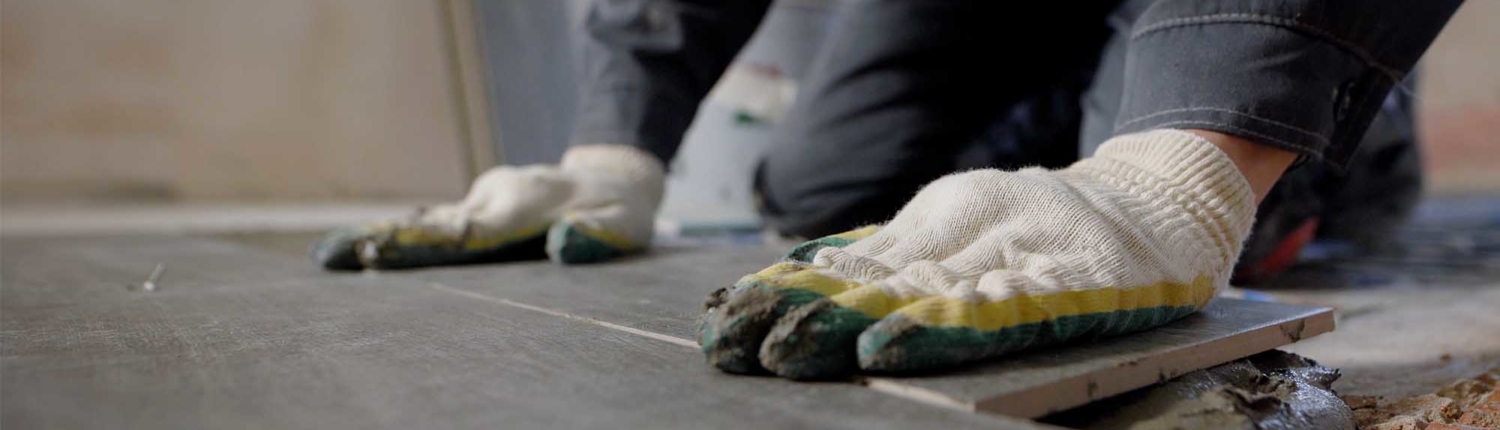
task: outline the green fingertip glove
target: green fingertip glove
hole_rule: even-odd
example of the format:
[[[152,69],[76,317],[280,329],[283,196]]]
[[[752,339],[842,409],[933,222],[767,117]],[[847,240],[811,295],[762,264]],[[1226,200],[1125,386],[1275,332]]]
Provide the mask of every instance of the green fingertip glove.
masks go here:
[[[654,235],[654,216],[662,198],[665,171],[661,162],[653,155],[626,145],[580,145],[569,149],[559,165],[499,166],[480,175],[462,202],[420,209],[408,218],[334,230],[312,246],[311,259],[328,270],[393,269],[520,260],[546,257],[563,264],[598,262],[645,250]]]
[[[1160,326],[1203,308],[1224,288],[1255,215],[1255,198],[1248,183],[1228,157],[1208,141],[1182,131],[1158,130],[1110,139],[1091,157],[1062,170],[1025,169],[1018,171],[978,170],[948,175],[926,186],[888,224],[810,242],[794,250],[789,258],[710,296],[699,330],[700,346],[711,364],[725,371],[743,373],[765,370],[792,379],[842,378],[858,371],[922,371],[945,368],[1054,344],[1125,334]]]

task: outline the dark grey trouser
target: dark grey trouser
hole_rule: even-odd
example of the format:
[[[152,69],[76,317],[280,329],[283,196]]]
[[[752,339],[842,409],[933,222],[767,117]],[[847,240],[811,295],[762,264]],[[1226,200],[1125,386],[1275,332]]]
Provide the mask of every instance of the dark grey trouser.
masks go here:
[[[1346,168],[1389,91],[1404,78],[1461,0],[1294,0],[1268,1],[1132,0],[1124,3],[1004,2],[949,0],[863,0],[843,3],[835,28],[802,88],[800,100],[775,133],[775,143],[755,179],[768,225],[785,233],[813,237],[888,218],[923,184],[963,166],[1064,165],[1112,135],[1161,128],[1194,128],[1220,131],[1297,152],[1319,170]],[[587,26],[592,35],[590,81],[575,142],[621,142],[639,146],[670,160],[699,102],[765,13],[767,1],[600,0],[591,12]],[[1090,87],[1081,105],[1075,96]]]
[[[579,115],[571,141],[576,144],[611,143],[636,146],[656,155],[668,164],[675,155],[700,103],[756,29],[767,11],[772,0],[593,0],[584,27],[589,35],[584,51],[584,83]]]
[[[1115,5],[1107,1],[1087,6],[959,0],[861,0],[842,2],[831,38],[825,42],[804,84],[790,120],[777,126],[771,153],[760,173],[760,183],[790,186],[759,186],[768,224],[788,234],[813,235],[841,226],[881,221],[900,208],[921,185],[957,168],[987,165],[1000,154],[1019,164],[1063,164],[1076,158],[1077,95],[1087,85],[1097,53],[1111,34],[1103,19]],[[771,1],[596,0],[585,24],[592,39],[586,52],[587,81],[574,143],[609,142],[638,146],[670,161],[699,102],[754,30]],[[984,134],[1009,136],[1011,141],[1048,139],[1048,144],[1013,145],[1000,153],[972,144]],[[1014,118],[1013,127],[991,127],[1001,115]],[[1047,43],[1001,43],[1043,37]],[[1073,128],[1050,126],[1059,119],[1073,122]]]

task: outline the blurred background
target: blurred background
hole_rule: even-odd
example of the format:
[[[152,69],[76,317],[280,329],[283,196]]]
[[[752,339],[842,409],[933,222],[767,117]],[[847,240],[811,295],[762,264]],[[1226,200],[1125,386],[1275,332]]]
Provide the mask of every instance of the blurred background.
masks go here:
[[[26,297],[89,297],[110,306],[129,289],[168,270],[168,281],[244,277],[234,290],[263,296],[218,295],[224,289],[163,287],[203,307],[151,308],[142,339],[184,336],[172,329],[210,319],[219,331],[217,305],[256,311],[284,306],[265,321],[313,309],[333,315],[365,313],[370,307],[334,307],[342,278],[315,278],[303,288],[247,288],[302,273],[264,273],[272,257],[305,260],[309,243],[331,228],[406,214],[415,206],[461,199],[473,177],[496,164],[554,163],[566,147],[578,102],[579,34],[587,0],[0,0],[0,233],[7,246],[7,310],[22,327],[95,357],[106,357],[88,339],[200,359],[192,341],[120,341],[104,307],[66,308]],[[1432,393],[1455,380],[1500,368],[1500,319],[1500,152],[1500,0],[1468,0],[1419,64],[1415,95],[1426,199],[1378,252],[1356,254],[1348,244],[1315,242],[1292,253],[1298,265],[1270,283],[1227,291],[1237,298],[1336,307],[1340,314],[1339,331],[1283,349],[1341,369],[1340,393],[1396,399]],[[670,171],[655,245],[763,243],[751,190],[751,172],[826,34],[836,22],[835,8],[842,0],[780,0],[702,107]],[[759,261],[790,246],[774,244],[707,257]],[[301,330],[277,338],[250,325],[252,341],[302,347]],[[106,389],[33,378],[43,394]],[[132,382],[81,366],[65,372],[92,383]],[[284,253],[260,255],[222,245],[221,238]],[[321,329],[343,320],[317,317],[319,336],[343,336],[344,331]],[[584,278],[554,278],[537,268],[538,286]],[[465,275],[487,285],[494,273],[480,270]],[[50,356],[13,362],[58,366]],[[236,362],[205,351],[212,366]],[[636,300],[628,288],[606,295]],[[307,296],[322,300],[302,308],[297,302]],[[1373,185],[1382,197],[1400,192]],[[87,261],[81,269],[55,262]],[[242,265],[239,255],[264,256]],[[64,413],[89,409],[68,403]]]
[[[577,96],[575,34],[583,16],[585,0],[224,0],[192,2],[165,0],[5,0],[0,6],[0,199],[9,227],[60,228],[59,215],[79,216],[77,207],[130,208],[93,221],[148,223],[155,208],[190,208],[236,214],[218,221],[310,229],[402,211],[411,204],[457,199],[478,172],[498,163],[554,162],[565,146]],[[701,112],[673,169],[662,217],[698,224],[753,225],[748,173],[769,129],[795,93],[796,85],[832,17],[835,0],[781,1]],[[1419,123],[1429,194],[1466,194],[1500,192],[1500,106],[1499,1],[1469,1],[1423,59],[1418,87]],[[282,216],[275,208],[294,208],[303,214]],[[159,228],[186,228],[183,223],[163,222]]]

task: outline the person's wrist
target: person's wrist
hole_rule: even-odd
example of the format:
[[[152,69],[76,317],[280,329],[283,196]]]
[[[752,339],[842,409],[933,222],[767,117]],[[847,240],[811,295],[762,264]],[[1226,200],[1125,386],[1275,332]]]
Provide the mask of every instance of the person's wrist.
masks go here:
[[[1185,129],[1184,131],[1200,137],[1210,142],[1233,161],[1236,167],[1249,183],[1258,204],[1262,201],[1289,166],[1297,159],[1296,153],[1232,135],[1207,130]]]

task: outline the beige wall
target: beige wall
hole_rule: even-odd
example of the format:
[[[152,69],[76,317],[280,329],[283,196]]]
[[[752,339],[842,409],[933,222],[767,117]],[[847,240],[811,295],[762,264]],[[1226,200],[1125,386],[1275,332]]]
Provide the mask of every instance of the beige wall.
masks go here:
[[[291,200],[452,197],[464,190],[466,175],[442,11],[438,0],[234,0],[203,1],[143,0],[6,0],[0,3],[0,188],[8,202],[42,199]]]
[[[1500,24],[1500,0],[1473,0],[1465,3],[1423,58],[1418,94],[1420,132],[1426,161],[1429,189],[1440,192],[1500,191]]]
[[[462,193],[468,173],[440,0],[0,0],[0,194],[6,202],[45,200],[330,200],[381,198],[451,198]],[[1419,105],[1431,187],[1437,191],[1500,190],[1500,53],[1499,1],[1468,1],[1425,58]]]

